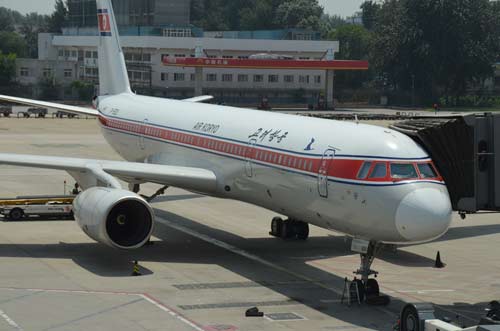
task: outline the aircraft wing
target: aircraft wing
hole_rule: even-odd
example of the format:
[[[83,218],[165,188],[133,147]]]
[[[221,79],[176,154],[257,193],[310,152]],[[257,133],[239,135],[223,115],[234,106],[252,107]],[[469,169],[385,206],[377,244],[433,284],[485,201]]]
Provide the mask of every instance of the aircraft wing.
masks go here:
[[[164,185],[172,186],[194,191],[208,193],[216,191],[216,175],[211,171],[205,169],[185,167],[118,161],[98,160],[63,157],[59,157],[0,153],[0,164],[50,169],[63,170],[73,173],[90,173],[96,176],[99,180],[114,184],[117,180],[110,179],[109,175],[123,180],[127,182],[149,182]]]
[[[16,103],[32,106],[50,108],[58,110],[77,114],[93,116],[98,116],[98,111],[94,109],[90,108],[81,107],[61,104],[49,102],[35,100],[23,98],[13,97],[12,96],[0,95],[0,100]]]
[[[183,99],[182,101],[188,102],[199,103],[207,101],[214,99],[214,97],[210,95],[203,95],[205,96],[200,96],[187,99]]]

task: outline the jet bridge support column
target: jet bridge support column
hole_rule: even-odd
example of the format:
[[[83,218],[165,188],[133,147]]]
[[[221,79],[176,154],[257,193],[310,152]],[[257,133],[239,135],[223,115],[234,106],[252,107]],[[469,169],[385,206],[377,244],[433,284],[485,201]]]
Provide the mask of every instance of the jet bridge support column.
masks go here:
[[[334,101],[334,81],[335,71],[333,70],[326,70],[326,83],[325,87],[326,97],[326,109],[332,110],[335,108]]]
[[[195,67],[195,87],[194,96],[202,96],[203,94],[203,67]],[[195,48],[195,57],[198,58],[202,58],[204,55],[204,51],[202,46],[198,45]]]
[[[194,95],[197,96],[202,96],[203,94],[203,86],[202,88],[203,80],[203,68],[201,67],[196,67],[195,70],[195,91]]]

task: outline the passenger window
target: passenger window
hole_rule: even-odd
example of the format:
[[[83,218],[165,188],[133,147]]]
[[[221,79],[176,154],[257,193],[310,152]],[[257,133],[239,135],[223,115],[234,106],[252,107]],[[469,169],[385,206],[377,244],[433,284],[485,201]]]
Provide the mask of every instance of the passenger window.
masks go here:
[[[384,163],[377,163],[374,168],[369,178],[374,179],[381,178],[385,178],[387,174],[386,164]]]
[[[365,179],[367,176],[371,167],[372,163],[373,162],[364,162],[360,170],[359,170],[357,178],[360,179]]]
[[[395,179],[404,179],[417,178],[418,176],[415,168],[413,164],[409,163],[392,163],[391,166],[391,177]]]
[[[422,178],[437,178],[438,176],[434,169],[430,163],[422,163],[418,164],[418,167]]]

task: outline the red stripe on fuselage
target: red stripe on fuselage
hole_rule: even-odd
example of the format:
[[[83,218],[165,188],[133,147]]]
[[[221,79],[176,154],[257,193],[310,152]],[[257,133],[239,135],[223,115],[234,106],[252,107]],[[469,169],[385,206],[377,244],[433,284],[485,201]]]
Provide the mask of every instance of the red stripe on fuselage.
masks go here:
[[[256,162],[295,170],[313,175],[317,175],[319,171],[322,160],[321,156],[295,156],[293,151],[287,152],[272,151],[260,146],[251,146],[240,143],[229,142],[223,138],[217,138],[197,135],[149,125],[134,123],[116,119],[99,116],[99,121],[103,126],[126,132],[194,147],[199,149],[240,158],[245,159],[250,159]],[[328,168],[328,177],[361,182],[392,182],[389,173],[385,178],[367,179],[361,180],[357,178],[359,170],[365,161],[386,163],[393,162],[426,163],[430,162],[430,159],[416,162],[404,161],[378,161],[359,159],[334,158]],[[431,180],[442,181],[441,177],[435,178],[425,178],[425,180]],[[420,180],[416,178],[414,180]]]

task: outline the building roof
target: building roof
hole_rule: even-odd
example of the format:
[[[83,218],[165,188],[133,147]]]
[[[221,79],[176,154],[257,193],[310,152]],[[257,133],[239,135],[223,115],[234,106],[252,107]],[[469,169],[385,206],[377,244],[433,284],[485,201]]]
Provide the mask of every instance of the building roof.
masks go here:
[[[339,49],[339,41],[318,41],[296,40],[263,40],[241,39],[201,38],[187,38],[167,37],[145,36],[122,36],[120,39],[123,47],[149,48],[162,49],[188,49],[193,50],[200,45],[205,50],[212,50],[262,52],[289,52],[293,53],[308,52],[325,52],[330,49],[337,53]],[[98,43],[98,36],[73,36],[55,35],[52,42],[54,46],[63,46],[70,47],[74,46],[87,47],[97,47]]]

